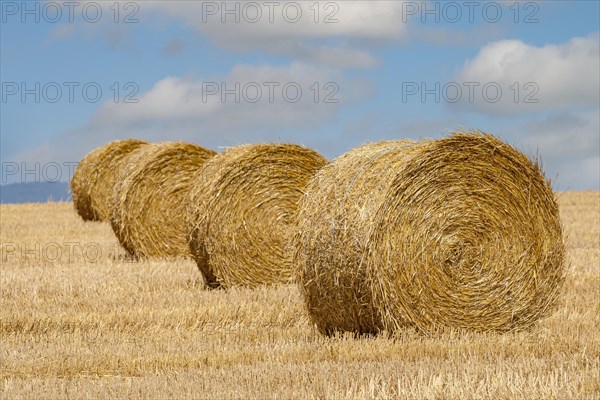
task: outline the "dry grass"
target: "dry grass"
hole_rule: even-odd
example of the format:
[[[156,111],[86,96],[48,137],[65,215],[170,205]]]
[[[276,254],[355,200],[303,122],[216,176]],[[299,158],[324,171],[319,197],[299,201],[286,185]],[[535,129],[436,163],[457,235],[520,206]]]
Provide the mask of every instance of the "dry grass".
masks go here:
[[[383,337],[354,339],[349,336],[324,337],[311,325],[296,287],[291,285],[224,291],[207,291],[193,261],[158,261],[130,262],[106,223],[83,223],[69,203],[34,205],[0,206],[0,240],[2,244],[0,283],[0,398],[133,398],[363,398],[454,399],[511,398],[600,399],[600,291],[600,193],[563,193],[559,199],[567,240],[567,258],[570,268],[565,284],[565,295],[557,312],[528,332],[499,334],[460,334],[449,332],[429,337],[407,331],[394,338]]]
[[[111,142],[94,150],[86,155],[79,163],[70,183],[74,207],[84,220],[99,221],[109,221],[112,216],[114,197],[114,187],[120,174],[125,167],[123,161],[129,153],[144,146],[148,143],[135,139],[125,139]]]
[[[346,153],[321,170],[308,185],[300,207],[298,236],[293,242],[303,293],[312,317],[323,332],[348,331],[363,333],[385,330],[392,332],[413,326],[423,332],[432,332],[449,327],[478,331],[508,331],[527,328],[553,311],[564,280],[564,246],[558,206],[551,187],[538,165],[514,148],[491,135],[478,132],[461,132],[436,140],[386,142],[365,145]]]

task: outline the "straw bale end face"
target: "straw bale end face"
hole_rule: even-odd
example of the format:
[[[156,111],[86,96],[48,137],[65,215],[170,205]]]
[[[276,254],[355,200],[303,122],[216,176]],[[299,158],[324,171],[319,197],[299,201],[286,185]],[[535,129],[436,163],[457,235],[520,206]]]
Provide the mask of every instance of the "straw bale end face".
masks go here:
[[[75,209],[84,221],[109,221],[113,211],[113,193],[122,165],[123,159],[131,152],[147,144],[147,142],[135,139],[126,139],[114,141],[96,149],[86,155],[80,162],[73,175],[70,185]]]
[[[131,155],[128,160],[128,166],[115,188],[115,201],[114,214],[111,222],[114,231],[122,246],[131,254],[139,258],[158,257],[189,257],[185,224],[188,197],[195,176],[205,162],[217,153],[197,145],[180,142],[164,142],[150,145]]]
[[[424,146],[419,158],[407,162],[402,177],[398,176],[392,183],[385,200],[378,211],[380,215],[371,238],[370,264],[376,264],[385,259],[378,272],[374,292],[375,301],[383,305],[385,327],[392,330],[400,327],[408,320],[419,329],[428,332],[446,326],[471,330],[503,332],[528,328],[554,308],[564,280],[564,243],[558,207],[553,191],[538,165],[511,146],[490,135],[479,133],[459,133]]]
[[[259,285],[287,282],[292,279],[292,270],[287,251],[298,202],[308,181],[327,161],[315,151],[297,145],[287,144],[260,144],[234,147],[208,161],[198,176],[191,194],[188,229],[190,236],[190,249],[209,287],[255,287]]]

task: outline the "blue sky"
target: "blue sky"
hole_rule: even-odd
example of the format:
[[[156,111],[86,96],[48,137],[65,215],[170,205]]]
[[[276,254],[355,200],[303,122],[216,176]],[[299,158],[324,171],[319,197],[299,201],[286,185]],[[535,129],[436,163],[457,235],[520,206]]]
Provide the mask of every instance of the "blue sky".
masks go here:
[[[424,2],[370,1],[227,2],[227,8],[238,12],[227,14],[222,2],[178,1],[116,2],[112,1],[44,2],[2,1],[1,48],[2,111],[0,124],[2,161],[31,168],[36,163],[74,163],[92,149],[114,139],[137,137],[154,141],[185,140],[215,149],[251,142],[296,142],[312,147],[331,159],[364,142],[383,139],[440,137],[455,129],[479,129],[498,135],[532,157],[541,156],[547,175],[559,190],[600,189],[600,106],[599,1]],[[19,178],[3,172],[3,183]],[[293,101],[299,87],[303,97]],[[124,102],[127,95],[138,103]],[[222,98],[222,88],[231,91]]]

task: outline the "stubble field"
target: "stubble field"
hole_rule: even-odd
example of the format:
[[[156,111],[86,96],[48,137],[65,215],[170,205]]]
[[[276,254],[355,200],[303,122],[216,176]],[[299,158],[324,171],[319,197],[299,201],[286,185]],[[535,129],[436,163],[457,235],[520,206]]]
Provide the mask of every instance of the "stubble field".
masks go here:
[[[190,260],[134,262],[120,249],[108,223],[83,223],[69,203],[0,206],[1,269],[0,274],[0,398],[300,398],[380,398],[439,399],[521,398],[600,399],[600,192],[560,193],[561,214],[567,237],[568,275],[558,311],[530,331],[502,335],[448,332],[428,337],[409,331],[393,337],[322,337],[311,324],[296,286],[288,285],[251,290],[207,291],[195,264]]]

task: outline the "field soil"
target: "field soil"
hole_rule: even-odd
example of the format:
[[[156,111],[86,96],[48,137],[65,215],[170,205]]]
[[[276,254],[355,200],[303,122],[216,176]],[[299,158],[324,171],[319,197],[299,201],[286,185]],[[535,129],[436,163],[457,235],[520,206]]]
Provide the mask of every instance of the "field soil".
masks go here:
[[[329,338],[321,336],[309,321],[296,285],[283,285],[251,290],[207,290],[193,260],[133,261],[120,248],[108,223],[82,222],[70,203],[56,203],[0,206],[1,267],[0,272],[0,399],[162,398],[357,398],[462,399],[503,398],[600,399],[600,192],[569,192],[558,195],[567,241],[568,276],[557,312],[528,331],[505,334],[481,334],[450,331],[426,337],[410,330],[391,337],[384,336],[355,338],[348,334]]]

